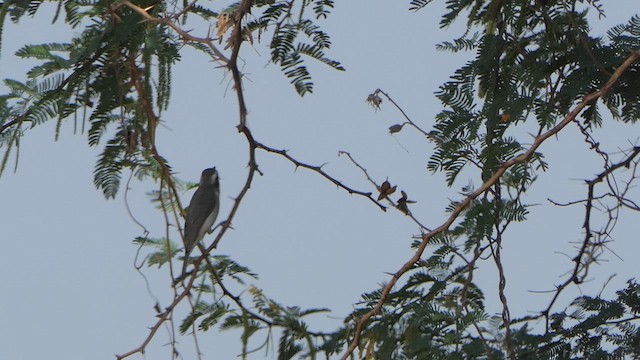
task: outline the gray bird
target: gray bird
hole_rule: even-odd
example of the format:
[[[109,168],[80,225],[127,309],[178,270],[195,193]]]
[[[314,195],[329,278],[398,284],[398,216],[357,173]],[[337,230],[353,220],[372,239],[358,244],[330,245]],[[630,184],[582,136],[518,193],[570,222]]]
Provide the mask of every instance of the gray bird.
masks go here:
[[[211,233],[213,225],[217,217],[219,210],[219,195],[220,195],[218,174],[215,168],[206,169],[202,172],[199,185],[188,206],[184,229],[184,233],[185,255],[182,276],[186,273],[190,254],[197,245],[204,237],[206,233]]]

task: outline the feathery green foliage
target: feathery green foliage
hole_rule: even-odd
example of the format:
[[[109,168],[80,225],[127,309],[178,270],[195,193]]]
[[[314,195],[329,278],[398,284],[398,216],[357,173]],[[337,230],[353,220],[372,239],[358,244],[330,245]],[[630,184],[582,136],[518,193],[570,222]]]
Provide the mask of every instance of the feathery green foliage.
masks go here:
[[[40,61],[27,74],[30,80],[26,83],[8,79],[4,82],[12,92],[1,97],[3,108],[0,124],[11,124],[0,132],[0,146],[5,150],[0,169],[0,174],[4,170],[12,149],[19,144],[18,139],[31,127],[39,125],[51,119],[58,119],[58,130],[61,122],[71,117],[76,118],[80,109],[83,125],[89,123],[88,139],[91,146],[100,146],[104,135],[108,136],[104,150],[95,167],[95,185],[110,199],[118,193],[123,169],[153,168],[153,162],[164,162],[154,150],[155,129],[161,120],[162,111],[170,105],[172,65],[180,60],[182,45],[188,45],[204,52],[216,61],[220,60],[219,55],[202,43],[181,39],[172,28],[161,22],[145,22],[139,13],[123,5],[109,11],[104,2],[69,0],[60,3],[56,17],[62,13],[65,22],[73,28],[84,26],[81,33],[67,43],[27,44],[15,54],[20,57]],[[272,35],[270,45],[273,62],[279,64],[300,95],[312,92],[313,85],[303,57],[315,59],[335,69],[344,70],[339,63],[326,57],[325,52],[331,45],[329,36],[313,21],[327,17],[333,5],[333,0],[299,1],[258,1],[252,6],[263,14],[245,25],[244,31],[248,41],[269,31]],[[2,4],[2,18],[7,13],[12,21],[17,22],[24,16],[34,16],[42,2],[9,1]],[[188,7],[182,18],[184,23],[188,14],[204,20],[213,20],[223,14],[231,20],[238,3],[220,11],[198,4]],[[164,2],[144,1],[136,4],[154,18],[160,16],[168,5]],[[313,20],[305,17],[306,9],[312,10]]]
[[[447,186],[457,186],[461,176],[475,180],[461,187],[465,202],[453,200],[444,211],[459,216],[443,231],[429,239],[430,254],[416,262],[388,295],[382,286],[365,294],[341,327],[327,334],[310,330],[306,319],[328,310],[282,305],[248,282],[257,279],[257,275],[227,256],[210,255],[201,260],[203,273],[191,290],[197,294],[193,311],[180,323],[179,332],[239,329],[243,357],[253,351],[248,344],[262,332],[269,335],[259,348],[267,348],[275,335],[278,359],[330,357],[343,351],[356,339],[354,322],[367,314],[373,314],[358,335],[358,357],[385,359],[442,359],[501,358],[543,359],[640,357],[640,286],[633,280],[612,299],[583,295],[562,310],[552,306],[527,317],[512,319],[506,304],[504,270],[500,259],[504,237],[513,223],[526,221],[531,209],[522,198],[548,166],[539,150],[521,159],[532,139],[522,133],[540,134],[559,124],[584,96],[598,92],[630,54],[640,50],[640,17],[636,16],[601,35],[591,32],[590,21],[605,14],[599,0],[448,0],[440,24],[443,28],[462,20],[467,25],[464,35],[436,46],[439,51],[472,55],[434,95],[444,104],[431,131],[423,132],[436,148],[428,158],[427,170],[444,173]],[[151,193],[160,210],[178,209],[173,194],[183,186],[171,173],[171,165],[155,148],[156,127],[169,120],[161,115],[171,104],[173,64],[181,60],[182,48],[190,46],[227,68],[239,37],[248,42],[267,40],[272,62],[278,65],[300,96],[314,91],[307,60],[312,59],[337,70],[344,70],[340,63],[326,56],[332,40],[319,24],[334,8],[334,0],[255,0],[244,14],[239,9],[247,2],[236,2],[225,5],[183,2],[184,9],[173,18],[166,16],[178,3],[152,0],[126,1],[59,0],[54,21],[65,21],[77,34],[67,42],[24,45],[15,55],[36,62],[23,80],[4,79],[7,93],[0,96],[0,148],[4,148],[0,174],[30,129],[52,120],[57,121],[56,138],[64,121],[81,119],[90,146],[103,148],[94,169],[94,184],[108,198],[116,197],[126,169],[140,178],[162,179],[161,189]],[[637,122],[640,117],[640,65],[636,62],[620,75],[615,86],[597,100],[589,102],[576,121],[586,138],[592,128],[606,126],[606,121]],[[499,273],[498,286],[503,312],[495,317],[488,313],[483,290],[475,283],[474,270],[486,259],[494,259]],[[137,237],[134,243],[148,250],[147,266],[167,266],[180,253],[177,245],[168,238]],[[44,2],[9,0],[0,6],[0,37],[6,20],[17,22],[38,12]],[[200,21],[217,28],[216,38],[197,39],[178,25]],[[433,0],[409,0],[409,9],[420,15]],[[225,285],[227,281],[247,291],[236,298]],[[586,261],[579,256],[572,260],[578,270],[584,270]],[[581,284],[584,273],[578,271],[567,283]],[[419,250],[426,234],[419,235],[411,246]],[[400,132],[404,125],[395,125],[392,132]],[[602,246],[586,240],[585,246]],[[523,160],[505,169],[515,159]]]
[[[602,17],[603,11],[599,1],[483,1],[449,0],[441,24],[444,28],[465,15],[467,27],[465,35],[436,47],[441,51],[474,53],[474,57],[457,70],[436,94],[444,106],[428,136],[435,148],[426,167],[433,172],[444,172],[448,186],[454,186],[462,173],[480,182],[463,187],[462,195],[468,196],[489,179],[506,163],[521,155],[531,137],[522,137],[523,130],[534,134],[544,132],[559,123],[584,96],[601,89],[628,55],[640,49],[640,20],[636,15],[626,24],[615,26],[603,37],[592,34],[589,25],[591,11]],[[505,314],[493,318],[484,311],[484,295],[473,283],[474,268],[485,258],[497,258],[504,234],[512,223],[526,221],[530,208],[521,197],[534,183],[539,171],[547,169],[543,153],[535,152],[526,161],[508,168],[492,188],[472,200],[449,229],[430,240],[429,256],[416,263],[403,287],[392,291],[379,313],[371,319],[362,334],[360,345],[380,359],[436,359],[501,358],[541,359],[590,358],[620,358],[637,355],[640,349],[637,308],[638,285],[633,281],[612,300],[583,296],[575,300],[568,309],[552,313],[542,311],[537,315],[510,321]],[[601,100],[614,120],[632,123],[640,119],[638,102],[640,65],[636,61],[620,78],[617,84]],[[579,121],[587,128],[604,125],[603,107],[595,101],[588,104]],[[376,307],[382,293],[381,289],[363,295],[362,304],[350,315],[356,320]],[[349,329],[343,328],[328,342],[337,353],[350,343],[342,337]],[[410,10],[423,9],[431,1],[411,1]],[[453,200],[447,209],[451,214],[458,209],[460,202]],[[548,318],[549,325],[541,330],[540,321]],[[412,247],[417,248],[421,241],[415,241]]]

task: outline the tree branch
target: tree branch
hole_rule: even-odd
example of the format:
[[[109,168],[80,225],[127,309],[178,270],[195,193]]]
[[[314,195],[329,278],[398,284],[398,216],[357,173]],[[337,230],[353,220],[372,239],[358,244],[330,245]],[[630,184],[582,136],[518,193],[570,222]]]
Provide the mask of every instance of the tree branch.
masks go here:
[[[549,130],[536,137],[528,150],[520,155],[504,163],[498,168],[493,176],[485,182],[482,186],[462,200],[449,217],[444,223],[422,237],[422,242],[414,254],[397,272],[393,274],[390,280],[383,289],[379,300],[374,308],[356,320],[352,341],[343,355],[341,360],[347,360],[359,345],[362,332],[367,322],[374,316],[379,314],[392,289],[399,279],[413,267],[415,263],[419,261],[430,239],[439,234],[448,230],[464,209],[476,198],[491,188],[509,168],[517,164],[527,162],[547,139],[555,135],[570,123],[588,105],[599,98],[607,94],[610,89],[614,86],[626,70],[640,58],[640,50],[635,50],[627,58],[616,70],[607,82],[601,89],[583,97],[582,101],[559,123]]]

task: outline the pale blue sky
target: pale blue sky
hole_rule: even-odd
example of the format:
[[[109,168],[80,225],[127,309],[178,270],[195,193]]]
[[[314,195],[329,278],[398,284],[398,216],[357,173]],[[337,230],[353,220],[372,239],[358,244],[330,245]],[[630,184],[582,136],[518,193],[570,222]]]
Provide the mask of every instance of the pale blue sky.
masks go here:
[[[74,135],[71,121],[62,126],[60,141],[54,143],[53,122],[32,130],[21,140],[18,172],[7,171],[0,179],[0,221],[3,250],[0,254],[0,281],[4,285],[0,297],[0,359],[110,359],[139,345],[147,335],[147,328],[155,323],[155,295],[165,307],[171,295],[167,271],[144,268],[153,296],[148,293],[144,280],[132,267],[137,248],[130,242],[143,231],[128,217],[122,191],[115,200],[108,201],[93,187],[92,171],[101,148],[91,150],[84,135]],[[270,51],[261,43],[244,49],[249,124],[257,140],[274,147],[290,149],[292,156],[311,164],[327,163],[325,170],[351,187],[365,191],[376,191],[345,157],[337,157],[338,150],[349,151],[379,182],[388,177],[416,201],[411,211],[426,225],[433,228],[445,220],[444,207],[470,179],[462,177],[453,189],[445,188],[442,175],[431,175],[425,168],[432,147],[410,128],[391,137],[386,128],[403,120],[386,101],[377,113],[365,103],[366,96],[377,88],[387,91],[422,128],[430,128],[441,106],[432,94],[471,54],[436,53],[434,44],[461,35],[461,29],[438,29],[444,3],[439,1],[419,13],[408,12],[408,1],[341,1],[323,26],[332,35],[334,47],[327,55],[342,62],[348,71],[339,73],[319,64],[310,64],[315,84],[314,94],[300,99],[276,65],[267,65]],[[384,213],[365,199],[348,195],[314,173],[299,169],[276,155],[258,153],[258,162],[265,175],[256,179],[218,253],[229,255],[261,276],[255,284],[282,304],[332,308],[333,314],[317,316],[312,324],[326,331],[338,326],[363,292],[373,290],[410,257],[411,236],[419,231],[409,219],[394,211]],[[564,254],[576,254],[568,242],[581,239],[582,207],[556,209],[545,200],[574,201],[584,195],[583,179],[601,171],[601,164],[590,153],[573,127],[541,147],[551,166],[525,200],[541,205],[531,209],[530,222],[513,226],[505,243],[504,255],[512,317],[543,308],[549,295],[530,294],[529,290],[551,290],[573,264]],[[202,169],[215,165],[221,174],[221,219],[225,218],[246,177],[246,140],[238,133],[235,95],[229,84],[231,78],[202,55],[189,50],[175,69],[172,107],[164,116],[166,127],[160,130],[158,147],[182,179],[196,181]],[[69,40],[62,25],[49,26],[51,15],[5,26],[0,70],[0,77],[21,79],[28,65],[12,55],[22,44]],[[614,291],[639,270],[629,254],[637,253],[637,218],[624,213],[614,235],[616,242],[610,246],[623,260],[607,252],[603,266],[592,270],[596,279],[582,286],[585,293],[596,293],[611,272],[619,274],[606,289]],[[157,185],[132,181],[127,199],[133,213],[157,238],[164,234],[164,219],[144,195]],[[240,353],[239,333],[210,331],[198,336],[205,359],[229,359]],[[626,20],[640,10],[636,0],[604,2],[608,17],[595,27],[602,30]],[[486,262],[475,277],[485,288],[490,313],[499,311],[493,267]],[[620,126],[599,132],[600,140],[611,150],[624,139],[637,140],[639,132]],[[163,328],[148,349],[147,359],[170,358],[167,331]],[[179,344],[186,358],[192,358],[192,338],[182,337]],[[187,307],[182,307],[175,318],[182,319]],[[258,352],[253,358],[264,358],[264,352]]]

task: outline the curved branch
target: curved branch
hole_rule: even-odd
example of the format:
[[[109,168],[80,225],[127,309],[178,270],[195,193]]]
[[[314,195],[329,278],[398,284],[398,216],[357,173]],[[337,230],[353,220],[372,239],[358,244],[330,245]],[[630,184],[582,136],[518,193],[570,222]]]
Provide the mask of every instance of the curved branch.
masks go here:
[[[392,207],[404,214],[406,216],[410,217],[415,224],[417,224],[421,231],[431,231],[428,227],[424,226],[413,214],[408,208],[406,198],[405,201],[404,207],[400,206],[400,201],[397,203],[393,202],[389,197],[386,197],[387,201],[392,205]],[[376,188],[380,189],[381,186],[374,181],[371,177],[366,169],[360,164],[355,160],[351,154],[345,151],[339,151],[339,156],[343,155],[347,156],[352,163],[363,172],[369,182],[373,184]]]
[[[23,121],[22,119],[15,119],[5,123],[0,126],[0,134],[1,134],[7,129],[12,126],[16,125]]]
[[[134,354],[139,353],[143,353],[145,349],[150,342],[153,338],[155,334],[160,327],[169,317],[173,312],[174,308],[181,302],[183,298],[189,294],[189,290],[193,285],[195,277],[189,280],[189,282],[184,291],[174,298],[171,304],[161,313],[157,315],[158,320],[155,324],[150,330],[150,332],[147,337],[140,346],[125,353],[121,355],[116,355],[116,360],[121,360],[126,358]]]
[[[296,166],[308,169],[316,172],[323,176],[326,179],[333,183],[338,187],[346,191],[351,195],[355,194],[367,198],[379,207],[382,211],[386,211],[387,208],[381,204],[373,197],[371,192],[365,192],[352,189],[322,170],[323,165],[317,166],[307,164],[299,161],[288,154],[287,150],[271,148],[261,143],[256,143],[257,148],[261,149],[267,152],[279,154],[288,160]]]
[[[144,21],[162,24],[171,28],[185,40],[204,44],[211,49],[214,54],[218,57],[221,62],[225,63],[229,63],[230,60],[214,45],[212,39],[208,37],[204,38],[202,37],[197,37],[192,35],[175,24],[172,20],[173,16],[162,18],[152,16],[144,9],[134,4],[127,0],[124,0],[120,3],[130,8],[139,14],[144,18]]]
[[[591,212],[594,206],[593,201],[599,199],[594,194],[595,186],[615,171],[621,168],[629,168],[632,162],[640,153],[640,147],[634,147],[632,152],[623,160],[608,167],[594,178],[587,181],[588,188],[587,193],[587,198],[584,200],[585,204],[585,215],[583,227],[585,234],[580,248],[577,255],[572,259],[575,263],[570,275],[565,281],[560,284],[555,286],[556,290],[546,309],[541,312],[546,318],[546,329],[548,332],[549,322],[549,315],[552,307],[558,299],[563,290],[568,287],[571,283],[581,283],[588,272],[588,265],[596,259],[594,257],[583,260],[593,251],[588,248],[594,235],[591,229]]]
[[[527,151],[516,157],[502,164],[491,178],[486,181],[483,185],[460,202],[447,220],[441,225],[422,237],[422,242],[414,254],[392,277],[383,289],[378,303],[368,312],[356,320],[356,325],[351,343],[343,355],[341,360],[347,360],[359,344],[362,332],[367,322],[374,316],[379,314],[392,289],[399,279],[413,267],[415,263],[419,261],[429,242],[433,237],[448,230],[449,228],[462,212],[472,201],[495,185],[507,169],[517,164],[527,162],[547,139],[555,135],[576,118],[584,108],[594,101],[608,93],[627,69],[640,58],[640,50],[635,50],[627,58],[616,70],[607,82],[601,89],[583,97],[582,101],[559,123],[549,130],[536,137],[533,143]]]

